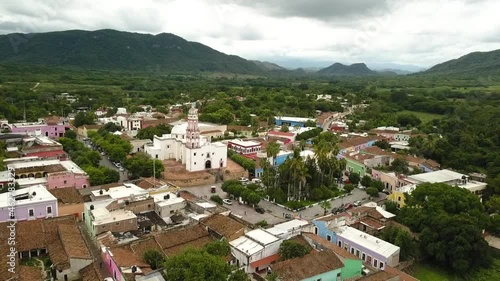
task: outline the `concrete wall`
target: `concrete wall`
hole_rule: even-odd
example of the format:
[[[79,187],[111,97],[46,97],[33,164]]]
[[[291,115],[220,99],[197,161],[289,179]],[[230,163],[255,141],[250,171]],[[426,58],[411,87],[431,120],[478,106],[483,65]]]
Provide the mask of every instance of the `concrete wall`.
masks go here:
[[[48,216],[52,216],[54,217],[58,216],[58,210],[57,199],[41,202],[34,201],[30,204],[16,205],[15,212],[17,221],[30,220],[39,219],[43,219]],[[2,207],[0,210],[0,222],[6,222],[9,218],[9,211],[7,207]],[[51,206],[53,212],[50,214],[47,213],[47,207]],[[29,217],[29,209],[33,209],[34,216]]]
[[[84,211],[84,204],[82,203],[70,204],[66,204],[58,203],[58,216],[71,215],[75,215],[78,221],[82,221],[82,214]]]
[[[357,173],[362,177],[366,174],[366,166],[354,160],[348,158],[344,158],[346,161],[346,169],[347,171]]]
[[[116,264],[112,257],[111,257],[110,253],[108,249],[106,249],[102,254],[102,258],[103,262],[108,270],[111,274],[115,281],[120,281],[125,280],[121,273],[120,269]]]
[[[303,279],[302,280],[302,281],[306,281],[329,280],[335,281],[336,280],[341,280],[336,278],[338,277],[336,276],[341,276],[341,268],[337,269],[327,272],[311,277]]]
[[[393,267],[397,266],[399,263],[399,250],[397,251],[391,256],[387,258],[377,253],[365,248],[358,244],[353,240],[349,239],[352,238],[357,239],[353,237],[348,238],[338,235],[336,245],[341,247],[347,250],[373,266],[373,267],[380,268],[380,262],[384,263],[383,269],[386,264]]]
[[[125,232],[135,230],[137,230],[137,218],[131,218],[133,219],[117,220],[106,224],[96,225],[95,228],[95,235],[98,235],[102,233],[107,231],[116,232]]]
[[[63,136],[67,127],[69,130],[69,124],[54,125],[40,124],[41,125],[36,125],[24,127],[17,127],[11,126],[11,133],[26,134],[33,136],[46,136],[51,138],[56,139]]]
[[[47,188],[50,189],[60,188],[67,187],[75,187],[76,189],[80,189],[89,187],[90,185],[88,176],[83,174],[77,174],[70,172],[62,172],[58,173],[53,173],[48,175],[47,178],[48,185]]]
[[[323,238],[328,240],[328,236],[330,236],[331,240],[330,238],[331,243],[336,244],[337,238],[336,233],[331,230],[327,228],[327,223],[323,221],[314,221],[312,222],[315,228],[313,228],[313,233]]]

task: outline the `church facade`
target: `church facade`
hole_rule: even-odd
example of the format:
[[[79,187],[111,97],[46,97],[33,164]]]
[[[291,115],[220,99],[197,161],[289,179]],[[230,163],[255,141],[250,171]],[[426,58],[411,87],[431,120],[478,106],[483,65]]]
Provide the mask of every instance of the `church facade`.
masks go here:
[[[212,143],[207,137],[201,135],[198,122],[198,110],[193,106],[188,113],[188,119],[187,123],[176,125],[173,127],[171,133],[160,136],[155,136],[151,145],[145,146],[145,152],[153,158],[162,160],[169,159],[174,159],[184,164],[186,169],[191,172],[205,170],[225,168],[227,165],[227,148],[226,144],[219,142]]]

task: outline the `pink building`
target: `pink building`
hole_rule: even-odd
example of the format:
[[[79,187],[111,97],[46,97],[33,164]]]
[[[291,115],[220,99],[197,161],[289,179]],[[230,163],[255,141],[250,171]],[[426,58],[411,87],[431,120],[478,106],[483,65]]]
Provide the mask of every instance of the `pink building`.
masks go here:
[[[50,117],[43,120],[39,120],[39,122],[35,122],[15,123],[8,125],[12,133],[24,134],[32,136],[43,136],[55,139],[64,136],[65,131],[70,129],[69,122],[65,121],[61,118],[57,117]]]
[[[8,164],[9,169],[14,169],[17,183],[22,187],[28,187],[37,184],[43,184],[49,189],[68,187],[73,187],[78,189],[90,187],[89,176],[77,165],[73,162],[68,160],[64,161],[54,159],[56,160],[51,160],[19,161]]]

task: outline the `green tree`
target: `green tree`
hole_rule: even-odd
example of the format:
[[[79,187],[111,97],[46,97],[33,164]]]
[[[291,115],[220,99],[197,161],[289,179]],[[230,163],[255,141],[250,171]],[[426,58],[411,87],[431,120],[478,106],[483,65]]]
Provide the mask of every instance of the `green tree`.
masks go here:
[[[398,227],[391,226],[384,229],[381,233],[381,238],[386,241],[400,247],[400,257],[403,262],[411,258],[416,256],[418,247],[417,242],[413,238],[410,233]]]
[[[326,215],[328,211],[332,207],[330,202],[325,200],[326,201],[321,201],[319,205],[324,211],[324,215]]]
[[[450,186],[446,184],[435,184],[425,183],[418,186],[407,200],[406,205],[399,213],[402,222],[415,232],[419,233],[419,247],[424,257],[455,271],[460,274],[482,267],[490,266],[492,260],[489,247],[482,235],[482,230],[488,227],[490,220],[477,196],[465,189],[455,186]]]
[[[390,166],[391,170],[397,173],[404,174],[408,174],[409,170],[408,162],[405,160],[401,158],[397,158],[393,160]]]
[[[354,186],[353,184],[345,184],[343,188],[345,192],[349,193],[353,191],[355,187]]]
[[[284,123],[281,127],[281,130],[279,131],[284,132],[289,132],[289,126],[285,124]]]
[[[148,263],[151,267],[151,269],[155,270],[161,267],[165,261],[165,258],[163,254],[157,250],[155,250],[149,249],[151,250],[146,250],[143,255],[143,257],[144,261]]]
[[[279,277],[277,273],[275,272],[270,273],[272,274],[267,274],[266,277],[266,281],[279,281]]]
[[[102,132],[113,133],[117,131],[122,131],[123,128],[121,126],[117,125],[113,122],[107,122],[103,127],[99,128],[99,130],[97,131]]]
[[[189,249],[179,254],[167,259],[164,266],[166,270],[167,280],[178,281],[199,281],[203,280],[208,281],[214,281],[227,280],[227,279],[231,272],[231,268],[222,257],[212,255],[202,250]]]
[[[83,125],[90,125],[94,124],[96,118],[95,117],[94,113],[90,112],[86,113],[82,112],[80,112],[75,115],[74,123],[73,123],[75,127],[79,127]]]
[[[376,188],[379,192],[382,192],[385,188],[385,186],[383,182],[379,180],[373,180],[371,181],[369,186],[372,187]]]
[[[361,185],[365,187],[369,187],[371,185],[371,181],[372,181],[371,177],[367,175],[364,175],[361,180]]]
[[[385,202],[385,206],[386,210],[387,211],[391,213],[396,214],[398,211],[398,204],[396,202],[392,201],[389,201],[389,200]]]
[[[229,244],[226,240],[223,240],[219,241],[215,241],[208,243],[204,246],[205,251],[212,255],[218,256],[225,257],[230,254],[230,248]]]
[[[358,185],[360,181],[360,177],[359,173],[353,172],[349,174],[349,182],[354,185]]]
[[[151,158],[148,154],[142,153],[136,153],[135,155],[129,158],[125,162],[125,168],[127,169],[130,176],[133,179],[141,177],[149,177],[153,176],[153,168],[156,174],[155,177],[160,178],[164,169],[163,163],[159,160]]]
[[[486,207],[488,212],[491,213],[499,213],[500,211],[500,195],[495,195],[489,198],[489,200],[485,203],[485,207]]]
[[[243,270],[239,269],[234,271],[233,271],[229,277],[228,281],[249,281],[251,280],[248,275]]]
[[[219,204],[219,205],[223,205],[223,199],[218,195],[212,195],[210,198],[210,200],[215,202]]]
[[[287,240],[280,245],[279,249],[279,253],[281,260],[286,260],[294,258],[302,257],[309,253],[311,250],[311,248],[306,246],[302,244],[295,241]]]
[[[257,221],[259,222],[255,223],[255,226],[261,227],[263,228],[267,226],[268,226],[268,222],[265,220],[260,220],[262,221]]]
[[[67,138],[72,139],[76,139],[77,135],[75,131],[71,130],[67,130],[64,134],[64,137]]]
[[[154,127],[152,126],[141,129],[139,129],[137,133],[136,138],[141,139],[148,139],[153,140],[154,136],[161,136],[165,134],[169,134],[171,131],[171,127],[165,124],[160,124]]]
[[[379,192],[376,188],[372,187],[368,187],[367,189],[366,187],[366,192],[369,196],[374,197],[378,197],[379,193]]]

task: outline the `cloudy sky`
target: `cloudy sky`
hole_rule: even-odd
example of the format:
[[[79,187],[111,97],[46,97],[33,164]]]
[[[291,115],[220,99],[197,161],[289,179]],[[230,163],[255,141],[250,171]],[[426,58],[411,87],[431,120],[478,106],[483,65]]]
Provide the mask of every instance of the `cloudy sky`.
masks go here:
[[[290,67],[326,66],[336,62],[348,63],[365,62],[371,67],[378,68],[390,66],[406,68],[402,65],[425,67],[475,51],[487,51],[500,48],[500,1],[496,0],[278,0],[125,0],[98,1],[94,0],[53,0],[49,1],[27,0],[1,0],[0,5],[0,33],[57,31],[71,29],[96,30],[106,28],[128,31],[157,34],[164,32],[173,33],[191,41],[197,41],[223,52],[238,55],[248,59],[266,60]]]

